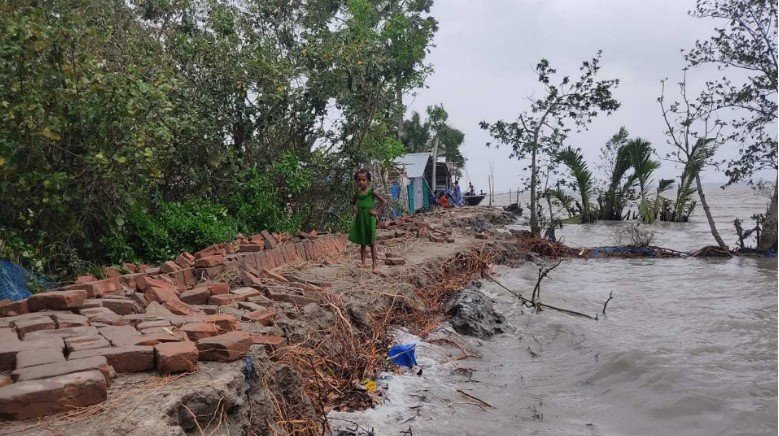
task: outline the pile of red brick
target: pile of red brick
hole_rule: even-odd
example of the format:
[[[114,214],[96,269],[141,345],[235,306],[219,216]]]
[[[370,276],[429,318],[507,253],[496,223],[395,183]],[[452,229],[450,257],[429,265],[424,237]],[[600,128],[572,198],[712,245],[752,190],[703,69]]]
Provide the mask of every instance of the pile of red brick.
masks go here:
[[[106,400],[108,387],[115,374],[157,370],[161,374],[196,371],[198,361],[230,362],[242,358],[253,344],[273,348],[285,342],[282,337],[248,333],[241,327],[245,323],[271,327],[276,316],[274,305],[283,302],[299,306],[318,301],[323,284],[304,283],[274,272],[274,268],[298,261],[320,261],[334,258],[343,252],[347,243],[343,236],[300,235],[296,238],[278,238],[265,232],[248,239],[210,247],[193,255],[184,254],[158,268],[145,267],[142,271],[98,280],[82,277],[73,285],[33,295],[25,301],[0,303],[0,398],[0,419],[22,420],[96,404]],[[232,271],[236,272],[230,282],[216,282],[212,279]],[[234,308],[235,313],[220,313],[225,307]]]

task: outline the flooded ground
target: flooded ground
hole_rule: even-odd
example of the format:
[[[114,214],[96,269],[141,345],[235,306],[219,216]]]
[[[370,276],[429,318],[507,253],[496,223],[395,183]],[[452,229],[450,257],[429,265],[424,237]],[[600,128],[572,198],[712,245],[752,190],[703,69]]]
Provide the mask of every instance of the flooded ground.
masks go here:
[[[349,419],[380,434],[463,434],[616,435],[721,434],[777,434],[777,286],[776,259],[735,258],[731,259],[703,259],[567,260],[543,283],[543,301],[595,315],[613,289],[614,298],[598,322],[549,311],[533,314],[498,286],[485,282],[483,289],[517,329],[514,334],[503,334],[489,341],[466,340],[483,358],[456,360],[448,356],[449,351],[425,344],[417,351],[425,371],[421,377],[411,374],[392,376],[386,405],[358,414],[337,414],[337,419]],[[731,220],[736,216],[745,219],[764,210],[766,200],[745,190],[736,195],[716,192],[708,196],[727,243],[733,243]],[[691,250],[713,243],[704,218],[697,213],[692,223],[655,226],[658,245],[679,250]],[[566,226],[560,234],[570,246],[614,245],[620,223]],[[528,295],[536,279],[537,266],[528,263],[520,268],[497,270],[496,275],[504,285]],[[480,405],[456,390],[460,389],[494,407]]]

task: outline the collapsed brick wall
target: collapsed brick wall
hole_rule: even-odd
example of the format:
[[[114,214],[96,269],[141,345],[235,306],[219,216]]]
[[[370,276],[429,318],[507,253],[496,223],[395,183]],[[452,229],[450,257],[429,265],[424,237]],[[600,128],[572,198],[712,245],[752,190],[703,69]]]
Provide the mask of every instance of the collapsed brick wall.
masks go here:
[[[186,253],[157,267],[126,265],[124,269],[137,271],[129,274],[108,270],[108,278],[100,280],[90,276],[82,276],[74,284],[37,294],[18,302],[0,301],[0,420],[24,420],[100,403],[107,399],[107,389],[116,373],[130,373],[156,370],[161,374],[196,371],[198,361],[230,362],[243,358],[253,344],[274,349],[285,341],[282,337],[244,331],[246,325],[271,326],[276,316],[274,305],[281,303],[301,306],[318,300],[317,295],[328,284],[303,282],[277,273],[274,269],[300,261],[324,261],[340,256],[347,247],[344,235],[299,234],[296,239],[263,232],[247,239],[211,246],[193,255]],[[241,315],[218,312],[226,306],[233,308]],[[231,276],[229,283],[214,279]]]

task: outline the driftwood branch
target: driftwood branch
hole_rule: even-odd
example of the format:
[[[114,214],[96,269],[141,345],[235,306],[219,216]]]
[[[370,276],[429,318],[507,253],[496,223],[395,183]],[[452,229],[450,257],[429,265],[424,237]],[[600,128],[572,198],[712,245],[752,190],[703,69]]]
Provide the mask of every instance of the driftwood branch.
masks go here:
[[[562,259],[555,264],[550,267],[546,268],[543,265],[539,267],[538,275],[538,279],[532,293],[531,300],[532,305],[537,309],[535,310],[540,310],[540,303],[541,283],[544,278],[553,270],[559,266],[562,262]]]
[[[606,308],[608,303],[613,297],[613,291],[610,291],[610,293],[609,297],[604,303],[602,313],[604,315],[606,315]]]
[[[494,408],[492,405],[478,398],[459,389],[456,389],[457,392],[482,404],[487,407]]]
[[[485,274],[484,276],[502,288],[516,297],[521,303],[527,307],[534,307],[535,305],[528,299],[522,296],[519,292],[512,290],[508,288],[497,280],[489,275]],[[563,308],[561,308],[540,302],[536,304],[542,308],[555,310],[564,313],[571,315],[578,316],[594,320],[597,320],[597,318],[583,313]]]

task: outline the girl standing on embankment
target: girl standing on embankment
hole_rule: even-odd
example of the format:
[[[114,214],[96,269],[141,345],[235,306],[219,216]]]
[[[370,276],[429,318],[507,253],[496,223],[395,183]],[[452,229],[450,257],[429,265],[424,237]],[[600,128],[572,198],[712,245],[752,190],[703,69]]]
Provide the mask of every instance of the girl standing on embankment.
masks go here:
[[[360,169],[355,173],[354,178],[358,188],[357,192],[352,199],[352,212],[355,217],[348,238],[350,242],[360,245],[361,261],[361,267],[366,268],[366,255],[367,247],[370,246],[372,262],[372,273],[378,273],[377,258],[377,253],[375,245],[375,241],[377,218],[384,209],[386,201],[383,197],[375,192],[370,188],[371,176],[370,172],[365,169]],[[378,212],[374,207],[377,201],[379,203]]]

